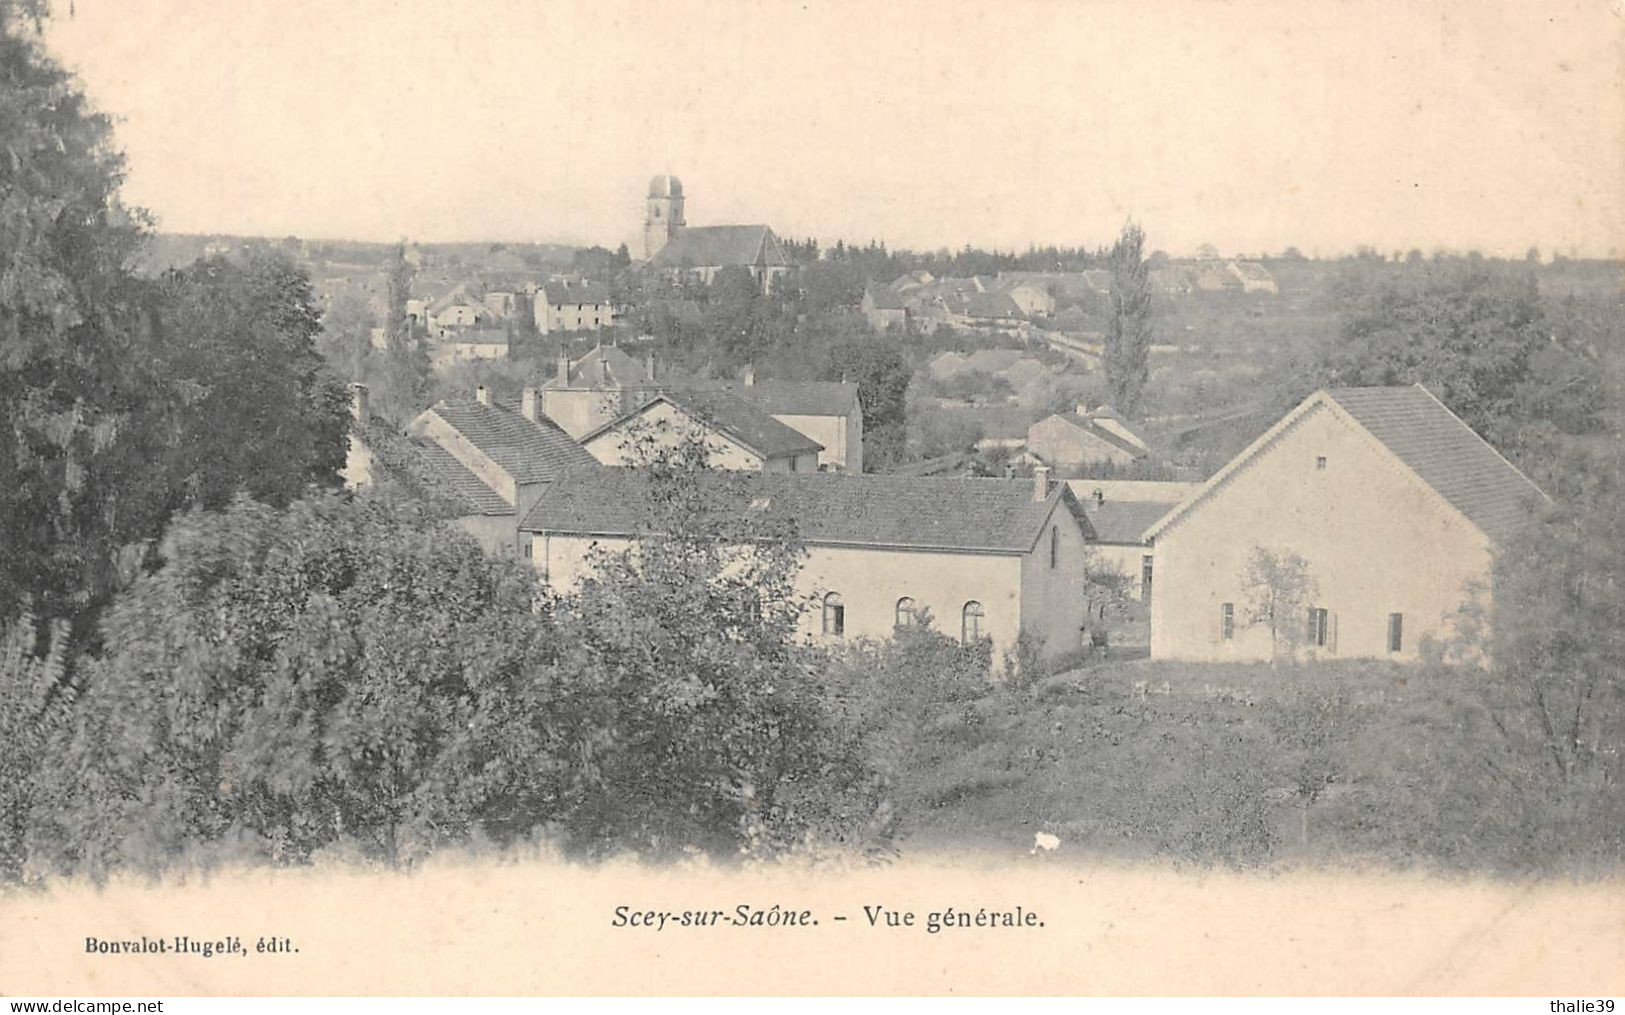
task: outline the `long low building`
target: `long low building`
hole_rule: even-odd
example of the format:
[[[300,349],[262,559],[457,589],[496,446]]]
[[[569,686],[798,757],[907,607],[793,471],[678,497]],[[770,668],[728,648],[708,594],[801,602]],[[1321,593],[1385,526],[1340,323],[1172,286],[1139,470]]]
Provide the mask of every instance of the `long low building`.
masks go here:
[[[1052,484],[1044,473],[1029,483],[995,479],[926,479],[898,477],[717,471],[696,476],[727,510],[774,513],[792,520],[806,552],[797,585],[815,603],[802,622],[807,635],[832,642],[858,637],[888,638],[897,626],[928,610],[938,630],[967,642],[990,641],[996,666],[1023,632],[1038,640],[1048,658],[1078,648],[1087,616],[1082,586],[1090,531],[1082,507],[1065,484]],[[650,477],[642,470],[602,467],[570,471],[543,490],[520,525],[527,555],[549,585],[566,590],[590,571],[593,550],[621,551],[654,533],[656,515]],[[729,508],[728,497],[743,499]]]

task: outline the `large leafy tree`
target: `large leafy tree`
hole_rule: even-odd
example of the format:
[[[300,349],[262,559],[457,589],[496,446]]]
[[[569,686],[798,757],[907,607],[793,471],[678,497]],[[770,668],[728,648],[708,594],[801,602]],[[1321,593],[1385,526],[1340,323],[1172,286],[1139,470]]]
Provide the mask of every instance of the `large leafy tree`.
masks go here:
[[[1479,683],[1490,722],[1482,733],[1500,746],[1489,766],[1507,799],[1516,802],[1533,840],[1529,846],[1616,864],[1625,854],[1625,756],[1617,749],[1625,735],[1625,549],[1619,535],[1625,521],[1625,420],[1616,406],[1600,439],[1568,441],[1561,452],[1554,503],[1537,505],[1518,532],[1497,551],[1487,639],[1489,673]]]
[[[76,705],[71,735],[58,737],[43,775],[50,807],[36,809],[31,841],[38,865],[92,871],[127,865],[151,869],[222,850],[234,858],[297,863],[323,847],[341,846],[387,861],[406,861],[441,843],[464,840],[478,830],[498,836],[531,829],[554,808],[563,769],[557,756],[574,732],[556,724],[548,704],[557,670],[546,666],[547,618],[535,610],[535,580],[516,565],[488,558],[475,545],[409,505],[325,495],[280,510],[241,497],[222,512],[195,511],[179,517],[164,541],[165,565],[124,592],[106,617],[104,648]]]
[[[96,612],[132,574],[174,510],[195,502],[221,504],[239,487],[283,504],[310,482],[333,483],[342,460],[342,407],[315,374],[315,318],[308,281],[285,261],[267,255],[242,268],[216,261],[148,282],[134,277],[127,267],[146,237],[145,219],[118,202],[123,165],[113,146],[107,119],[92,111],[73,80],[41,51],[37,27],[47,4],[0,4],[0,135],[7,151],[0,161],[0,433],[0,520],[7,552],[0,554],[0,621],[28,611],[43,624],[66,618],[80,640],[93,633]]]
[[[710,449],[698,438],[649,449],[641,468],[627,479],[641,487],[647,507],[644,534],[630,549],[596,554],[590,575],[554,600],[564,716],[581,735],[575,797],[560,819],[572,848],[589,854],[628,850],[659,858],[697,849],[716,855],[768,854],[814,842],[850,841],[863,831],[878,799],[852,725],[840,722],[820,678],[825,660],[796,633],[808,600],[795,583],[802,556],[791,505],[775,503],[748,474],[706,468]]]
[[[1435,264],[1407,273],[1388,273],[1369,282],[1352,295],[1340,334],[1326,351],[1323,382],[1335,385],[1386,385],[1423,383],[1489,442],[1512,454],[1542,444],[1543,432],[1587,433],[1598,426],[1602,378],[1595,358],[1549,321],[1534,276],[1471,264]]]
[[[139,416],[161,382],[147,354],[140,310],[142,291],[124,268],[143,237],[142,219],[118,203],[123,164],[110,145],[109,120],[91,110],[69,75],[43,54],[37,31],[43,3],[0,3],[0,133],[6,153],[0,159],[0,430],[7,438],[0,452],[0,516],[6,552],[0,555],[0,619],[30,608],[42,619],[81,616],[116,583],[120,547],[151,532],[156,517],[141,499],[140,483],[130,484],[131,452],[147,443]]]
[[[907,394],[911,376],[908,364],[896,339],[871,337],[838,338],[829,348],[828,362],[823,371],[826,377],[857,383],[863,421],[866,468],[879,468],[901,457],[907,426]]]
[[[314,340],[321,330],[308,277],[281,255],[255,255],[243,266],[221,259],[210,259],[166,275],[159,284],[160,354],[170,386],[183,394],[171,468],[171,497],[176,507],[193,504],[220,509],[240,490],[269,503],[284,506],[313,486],[336,486],[344,460],[347,417],[345,389],[325,370]]]
[[[1144,233],[1136,223],[1126,224],[1108,256],[1107,264],[1112,276],[1112,287],[1103,358],[1109,396],[1114,407],[1131,417],[1137,413],[1149,374],[1148,360],[1150,347],[1152,298],[1149,280],[1149,270],[1144,251]]]

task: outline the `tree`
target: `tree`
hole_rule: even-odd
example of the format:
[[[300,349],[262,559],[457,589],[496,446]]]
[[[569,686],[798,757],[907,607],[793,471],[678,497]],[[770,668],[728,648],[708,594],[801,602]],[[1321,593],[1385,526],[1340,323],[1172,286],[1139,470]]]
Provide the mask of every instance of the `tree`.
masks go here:
[[[896,340],[887,338],[842,338],[830,346],[828,362],[823,371],[826,378],[856,382],[863,419],[866,469],[882,468],[901,454],[906,435],[907,415],[907,394],[910,381],[910,371]]]
[[[1532,273],[1517,274],[1471,264],[1464,267],[1439,264],[1406,276],[1382,275],[1355,287],[1341,332],[1325,353],[1323,382],[1330,385],[1369,385],[1424,384],[1481,436],[1505,452],[1516,456],[1548,425],[1574,434],[1595,431],[1600,404],[1601,374],[1594,357],[1553,332]]]
[[[1245,597],[1243,619],[1248,626],[1267,626],[1270,636],[1272,660],[1294,655],[1305,630],[1306,611],[1318,587],[1309,572],[1308,564],[1300,555],[1287,551],[1277,552],[1254,546],[1251,551],[1241,579],[1242,592]]]
[[[1148,361],[1151,332],[1150,320],[1152,301],[1148,267],[1144,258],[1144,234],[1138,225],[1131,222],[1124,227],[1108,258],[1108,267],[1112,274],[1111,308],[1103,350],[1104,367],[1109,394],[1115,409],[1130,417],[1136,415],[1149,374]]]
[[[405,309],[414,272],[406,257],[405,243],[397,245],[386,271],[385,346],[380,355],[370,355],[365,380],[371,390],[371,403],[385,418],[401,426],[425,406],[433,371],[421,328],[414,325]]]
[[[0,116],[8,157],[0,161],[0,193],[4,198],[7,226],[0,233],[0,431],[7,435],[0,457],[0,519],[6,551],[0,554],[0,621],[30,609],[42,625],[60,617],[74,619],[77,633],[89,629],[88,619],[117,583],[122,548],[154,533],[161,520],[144,490],[148,477],[128,481],[144,468],[143,450],[159,438],[148,432],[147,407],[161,400],[163,377],[154,369],[143,312],[149,293],[125,268],[144,238],[145,217],[122,206],[117,196],[124,165],[112,145],[108,118],[94,112],[70,76],[41,52],[38,25],[48,12],[46,3],[0,3]]]
[[[278,254],[253,254],[243,266],[216,257],[167,274],[159,282],[158,346],[165,377],[188,393],[178,414],[172,466],[171,508],[196,504],[221,509],[239,489],[266,503],[284,506],[313,487],[337,487],[345,458],[348,415],[346,390],[325,370],[315,344],[321,330],[309,281],[303,271]]]
[[[1487,762],[1505,786],[1506,798],[1522,802],[1532,847],[1613,863],[1625,855],[1625,763],[1617,746],[1625,739],[1625,567],[1625,481],[1625,431],[1614,408],[1608,434],[1595,442],[1569,442],[1559,473],[1565,480],[1551,505],[1537,505],[1516,533],[1496,551],[1489,622],[1481,647],[1490,672],[1479,682],[1491,730],[1503,749]]]
[[[368,361],[373,349],[372,336],[374,328],[379,326],[377,317],[366,297],[356,290],[346,289],[338,294],[321,320],[321,332],[318,338],[318,349],[339,378],[358,380],[365,376]]]
[[[0,884],[22,879],[27,868],[29,832],[35,819],[51,804],[43,782],[53,747],[69,731],[68,710],[72,700],[68,679],[68,630],[65,621],[54,624],[43,653],[35,655],[36,636],[32,617],[25,615],[16,623],[0,624],[0,739],[7,747],[0,755]]]
[[[240,497],[221,513],[194,511],[178,519],[164,542],[165,565],[123,593],[106,618],[105,649],[86,674],[69,736],[57,738],[47,789],[53,806],[35,814],[30,838],[37,862],[62,869],[96,871],[125,866],[155,870],[190,857],[224,857],[298,863],[322,848],[343,846],[386,861],[405,862],[440,843],[463,840],[479,831],[498,839],[527,833],[549,817],[563,791],[561,754],[573,731],[556,725],[548,707],[558,673],[546,667],[547,618],[535,610],[535,580],[516,565],[487,558],[475,544],[407,505],[324,494],[281,511]]]
[[[821,685],[822,656],[797,637],[798,623],[810,600],[795,584],[801,554],[791,505],[775,504],[753,474],[706,468],[710,450],[698,437],[671,443],[650,442],[642,467],[621,474],[630,495],[647,506],[640,536],[626,549],[596,551],[587,577],[552,600],[566,696],[559,709],[567,727],[582,730],[578,794],[560,817],[571,849],[594,856],[629,849],[648,856],[677,856],[693,848],[717,855],[774,853],[809,841],[852,841],[874,809],[873,784],[852,731],[842,726]]]

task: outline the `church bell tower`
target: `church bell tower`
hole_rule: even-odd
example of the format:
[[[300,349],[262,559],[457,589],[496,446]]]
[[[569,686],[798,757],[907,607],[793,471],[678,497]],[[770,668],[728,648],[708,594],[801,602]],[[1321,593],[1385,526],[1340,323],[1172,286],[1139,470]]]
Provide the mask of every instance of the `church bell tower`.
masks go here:
[[[651,260],[684,224],[684,197],[681,181],[674,176],[663,174],[651,178],[648,192],[644,236],[644,257]]]

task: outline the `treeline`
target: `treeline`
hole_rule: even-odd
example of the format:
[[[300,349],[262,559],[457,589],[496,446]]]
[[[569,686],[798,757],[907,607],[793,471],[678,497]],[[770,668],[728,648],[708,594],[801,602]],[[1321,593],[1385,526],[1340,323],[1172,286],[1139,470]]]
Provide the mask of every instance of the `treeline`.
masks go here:
[[[955,252],[945,248],[935,251],[890,250],[883,241],[872,241],[862,246],[839,241],[825,249],[815,238],[782,241],[787,255],[797,264],[831,263],[852,265],[867,277],[888,281],[906,273],[926,270],[937,277],[964,277],[996,274],[1001,271],[1072,272],[1103,267],[1106,256],[1105,248],[1092,249],[1080,247],[1031,246],[1024,252],[985,250],[968,244]]]

